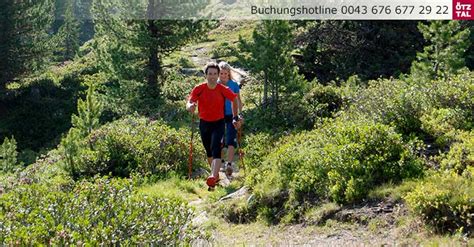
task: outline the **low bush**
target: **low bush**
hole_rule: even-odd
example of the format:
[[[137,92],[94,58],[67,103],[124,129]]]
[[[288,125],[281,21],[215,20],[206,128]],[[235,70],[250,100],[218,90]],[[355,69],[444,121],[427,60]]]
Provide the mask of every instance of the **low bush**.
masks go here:
[[[447,80],[408,82],[404,79],[396,80],[384,80],[370,81],[368,87],[359,91],[359,92],[352,100],[351,108],[344,114],[347,119],[370,119],[381,123],[395,126],[396,130],[406,136],[413,134],[419,134],[425,131],[436,136],[440,136],[443,132],[448,131],[452,128],[459,128],[467,130],[471,129],[474,125],[474,95],[473,72],[466,71]],[[447,120],[440,126],[436,125]]]
[[[154,197],[140,197],[134,193],[131,180],[121,179],[110,179],[97,177],[90,181],[84,180],[75,184],[72,180],[68,180],[51,184],[40,183],[28,185],[22,185],[7,193],[0,196],[0,243],[7,245],[101,245],[133,244],[174,245],[186,243],[203,235],[192,227],[190,222],[193,214],[190,208],[178,201]]]
[[[41,155],[33,164],[29,165],[23,169],[13,173],[9,173],[4,179],[0,179],[0,188],[5,193],[16,188],[24,184],[43,183],[53,183],[59,180],[70,180],[69,174],[60,166],[56,163],[61,159],[61,154],[55,149],[50,151],[46,154]]]
[[[162,90],[164,98],[173,101],[186,101],[191,91],[195,86],[204,81],[204,78],[193,76],[187,77],[181,74],[176,70],[167,70],[163,82]]]
[[[415,153],[416,144],[409,145],[403,142],[401,135],[396,133],[393,128],[385,125],[368,122],[344,122],[335,120],[327,122],[310,132],[305,132],[286,138],[280,142],[278,147],[264,159],[258,169],[253,169],[249,176],[254,177],[249,183],[263,202],[272,198],[286,198],[285,207],[292,213],[307,202],[321,201],[329,199],[339,203],[350,203],[364,198],[370,189],[377,185],[389,182],[396,183],[406,178],[419,176],[422,172],[422,163]]]
[[[344,88],[341,88],[335,85],[327,85],[325,86],[313,81],[314,86],[306,93],[303,99],[304,106],[307,108],[307,114],[306,118],[312,119],[312,123],[311,127],[313,127],[316,122],[316,119],[321,118],[331,117],[333,113],[334,113],[340,110],[346,102],[345,103],[346,99],[343,92]]]
[[[359,92],[352,100],[352,104],[345,116],[349,119],[370,119],[376,122],[394,126],[397,132],[407,135],[414,132],[419,132],[421,127],[421,122],[419,119],[424,109],[427,109],[425,98],[425,89],[423,87],[415,85],[413,87],[401,80],[391,80],[382,79],[375,81],[370,81],[368,87],[359,91]]]
[[[473,220],[474,212],[474,167],[469,167],[461,175],[451,171],[438,172],[433,175],[428,177],[416,186],[414,190],[406,195],[405,199],[412,211],[419,215],[429,224],[434,227],[434,230],[441,233],[448,232],[452,233],[459,232],[467,233],[472,235],[474,232],[474,224]]]
[[[259,170],[263,162],[267,155],[269,155],[274,148],[276,144],[277,138],[265,133],[259,133],[257,134],[251,134],[244,137],[242,143],[244,156],[244,160],[245,166],[244,168],[246,172],[251,172],[256,169]],[[252,181],[256,178],[253,176],[246,176],[246,178],[250,183],[254,183],[257,181]]]
[[[236,224],[242,224],[249,223],[255,220],[257,215],[256,208],[248,204],[247,199],[243,198],[239,199],[236,199],[219,204],[214,213],[218,215],[228,222]]]
[[[467,167],[474,167],[474,132],[473,131],[469,132],[461,132],[457,134],[455,140],[456,142],[452,144],[448,153],[443,154],[439,156],[441,167],[442,169],[456,172],[457,174],[461,174],[465,171]]]
[[[301,89],[302,93],[301,92],[285,95],[284,100],[279,101],[278,115],[270,108],[266,108],[258,103],[258,95],[261,89],[259,85],[250,85],[242,91],[247,103],[249,102],[258,106],[245,111],[246,120],[246,126],[254,132],[261,131],[265,131],[270,133],[281,132],[288,130],[311,130],[317,122],[324,118],[329,118],[342,109],[348,103],[348,99],[345,95],[348,88],[339,87],[335,85],[322,85],[315,81],[309,83],[302,81],[301,84],[308,84]],[[267,104],[271,105],[272,101]]]
[[[466,120],[465,115],[461,110],[449,108],[443,108],[439,109],[434,109],[422,115],[420,119],[422,124],[421,128],[425,132],[431,136],[435,138],[435,143],[440,146],[446,146],[450,144],[453,140],[457,129],[461,129],[465,128],[466,124]]]
[[[111,174],[115,176],[128,177],[134,171],[144,174],[165,175],[171,171],[184,176],[188,172],[189,149],[190,135],[189,130],[182,129],[178,130],[173,129],[161,122],[138,117],[129,117],[105,125],[94,131],[85,139],[73,140],[64,139],[62,145],[64,160],[67,169],[74,176],[92,176],[96,174]],[[195,133],[193,153],[195,164],[205,160],[203,149],[197,134]]]

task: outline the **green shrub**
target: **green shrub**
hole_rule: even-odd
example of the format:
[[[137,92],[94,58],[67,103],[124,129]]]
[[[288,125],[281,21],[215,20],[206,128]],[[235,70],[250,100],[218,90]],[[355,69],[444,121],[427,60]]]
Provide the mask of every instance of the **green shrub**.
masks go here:
[[[450,170],[455,172],[458,174],[462,174],[467,167],[474,167],[474,132],[473,131],[469,132],[462,132],[455,137],[457,141],[451,146],[449,152],[440,156],[441,161],[440,162],[442,170]]]
[[[38,155],[38,153],[30,149],[24,149],[19,153],[18,158],[18,160],[26,165],[27,165],[31,164],[35,162]]]
[[[281,132],[289,129],[294,130],[311,130],[317,122],[324,118],[332,117],[336,113],[342,109],[347,103],[347,98],[345,95],[346,88],[339,87],[334,85],[320,85],[317,81],[313,81],[306,86],[302,86],[300,92],[290,94],[285,96],[285,99],[279,102],[279,110],[278,114],[269,110],[271,108],[265,108],[257,104],[257,107],[245,110],[246,122],[246,126],[254,132],[261,131],[265,131],[270,133]],[[261,94],[259,85],[249,85],[249,88],[244,88],[243,96],[247,102],[255,103],[258,99],[257,95]],[[300,84],[307,84],[303,80]],[[256,89],[255,92],[247,92]]]
[[[437,232],[460,232],[474,233],[474,224],[473,220],[474,210],[474,168],[470,167],[461,175],[451,171],[441,172],[435,174],[427,178],[422,182],[418,184],[414,190],[406,195],[405,199],[412,211],[419,215],[428,223],[434,227]]]
[[[441,131],[445,131],[448,126],[433,128],[437,121],[443,121],[443,119],[449,119],[449,124],[453,124],[453,128],[471,129],[474,125],[474,93],[473,72],[465,71],[465,72],[455,76],[447,80],[409,82],[403,81],[406,79],[396,80],[383,80],[371,81],[367,88],[359,90],[359,92],[352,100],[352,105],[345,115],[346,119],[371,119],[380,123],[393,125],[398,132],[408,136],[414,133],[420,133],[424,130],[437,134]]]
[[[62,158],[58,150],[54,149],[47,153],[42,155],[37,159],[35,163],[29,165],[20,171],[13,173],[8,174],[4,179],[0,179],[0,188],[3,188],[3,192],[7,192],[23,184],[44,183],[52,183],[59,180],[70,180],[70,177],[66,171],[60,166],[56,163]]]
[[[474,125],[474,73],[466,70],[465,72],[454,76],[448,80],[440,80],[426,83],[425,87],[427,88],[427,97],[426,101],[431,102],[434,108],[450,108],[462,112],[465,117],[465,122],[461,124],[464,129],[472,129]]]
[[[265,132],[272,133],[270,132],[280,133],[287,129],[293,127],[287,126],[294,124],[286,121],[282,116],[276,118],[275,114],[259,106],[253,108],[249,109],[244,108],[245,128],[248,132],[253,133],[258,133]]]
[[[174,245],[188,243],[202,234],[191,227],[190,221],[194,213],[185,205],[178,201],[153,197],[140,197],[134,193],[131,182],[123,179],[110,179],[97,177],[92,181],[82,181],[74,185],[70,180],[62,183],[70,185],[58,187],[62,184],[43,184],[21,185],[8,193],[0,196],[0,243],[7,245],[96,245],[137,244]]]
[[[165,76],[165,80],[164,78],[162,90],[164,98],[168,99],[172,101],[186,101],[193,87],[200,83],[204,81],[204,79],[196,76],[187,77],[181,74],[175,70],[167,70]]]
[[[133,80],[120,80],[109,78],[104,73],[103,78],[105,81],[101,82],[101,86],[97,89],[102,92],[102,99],[104,103],[104,111],[102,117],[105,121],[109,121],[132,114],[136,112],[145,114],[149,112],[151,107],[152,108],[156,107],[156,102],[159,98],[151,98],[150,94],[155,94],[154,90],[149,88],[144,82]]]
[[[248,204],[247,199],[243,198],[239,198],[224,202],[218,205],[216,209],[215,208],[215,213],[221,217],[228,222],[238,224],[242,224],[249,223],[255,220],[257,213],[255,208]]]
[[[194,64],[188,57],[184,56],[180,56],[178,60],[178,63],[180,67],[185,68],[192,68],[196,66]]]
[[[427,109],[425,98],[425,92],[427,89],[417,85],[412,86],[401,80],[379,80],[375,81],[370,81],[368,87],[360,90],[353,100],[352,104],[346,115],[351,119],[370,119],[376,122],[394,126],[398,132],[407,135],[414,132],[419,132],[421,127],[421,123],[419,119],[424,109]]]
[[[115,176],[127,177],[134,171],[144,174],[166,175],[169,171],[174,171],[181,175],[186,175],[188,170],[189,149],[190,135],[189,131],[184,129],[176,130],[169,127],[162,122],[154,121],[144,118],[134,117],[130,117],[107,124],[92,132],[87,138],[79,140],[79,144],[73,142],[70,148],[72,155],[68,155],[64,151],[64,159],[72,158],[76,175],[91,176],[97,174],[107,174],[111,173]],[[197,134],[195,134],[194,143],[194,156],[195,164],[204,160],[203,156],[204,152]],[[68,145],[66,141],[63,142],[63,150],[67,150]]]
[[[234,44],[230,44],[226,41],[223,42],[218,44],[213,48],[212,53],[212,58],[216,59],[217,58],[229,57],[236,53],[236,45]]]
[[[42,152],[42,149],[50,149],[55,147],[59,142],[62,134],[66,132],[71,126],[71,115],[75,112],[77,99],[80,93],[85,89],[81,84],[84,80],[85,76],[97,73],[97,61],[92,52],[70,63],[65,63],[60,66],[53,66],[41,74],[32,78],[26,78],[20,82],[21,88],[8,92],[2,100],[8,111],[5,117],[0,118],[0,141],[5,137],[13,135],[17,140],[19,150],[30,149],[36,152]]]
[[[261,198],[280,196],[288,190],[289,196],[285,206],[291,211],[297,209],[307,201],[319,201],[329,199],[339,203],[348,203],[364,198],[370,189],[374,186],[389,182],[398,182],[405,178],[416,177],[422,173],[422,163],[414,153],[414,147],[404,143],[400,134],[398,134],[389,126],[367,122],[354,122],[328,121],[317,129],[292,136],[280,142],[278,148],[268,155],[259,169],[255,169],[251,175],[255,176],[255,184],[250,184]]]
[[[420,120],[422,124],[421,128],[427,133],[435,138],[436,143],[441,146],[444,146],[450,143],[454,137],[457,129],[461,129],[465,127],[465,115],[461,110],[448,108],[442,108],[440,109],[435,109],[421,116]]]
[[[0,147],[0,172],[6,173],[7,172],[12,172],[17,169],[21,167],[21,165],[17,160],[18,153],[16,140],[12,136],[10,140],[8,137],[4,139],[3,143]]]
[[[326,118],[332,116],[332,114],[340,110],[344,106],[345,102],[345,98],[343,95],[343,89],[338,87],[334,85],[327,85],[325,86],[313,81],[314,86],[304,95],[303,101],[302,105],[306,108],[305,111],[305,115],[303,119],[307,119],[307,121],[310,121],[309,126],[312,128],[318,119]]]
[[[269,155],[274,148],[276,144],[276,137],[272,137],[271,135],[264,133],[260,133],[256,134],[251,134],[244,137],[242,142],[243,148],[245,168],[245,172],[252,174],[254,170],[258,173],[261,169],[262,164],[265,159],[267,155]],[[247,183],[254,184],[258,181],[254,181],[259,177],[254,175],[246,176]]]

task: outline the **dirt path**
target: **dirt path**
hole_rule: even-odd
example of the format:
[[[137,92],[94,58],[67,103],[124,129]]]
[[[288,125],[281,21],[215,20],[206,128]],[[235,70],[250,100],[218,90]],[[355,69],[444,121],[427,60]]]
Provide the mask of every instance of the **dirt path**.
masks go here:
[[[404,209],[402,209],[398,212],[393,212],[382,215],[374,215],[371,219],[366,222],[358,223],[357,219],[366,217],[370,218],[369,214],[363,210],[344,209],[321,225],[312,223],[305,224],[279,225],[267,225],[261,222],[257,222],[248,224],[242,224],[222,223],[213,233],[213,237],[214,243],[218,246],[296,246],[362,246],[385,245],[392,246],[402,244],[413,244],[413,242],[404,240],[404,235],[408,234],[409,230],[405,228],[399,228],[393,219],[397,217],[402,217]],[[354,218],[350,220],[341,215],[353,214]]]
[[[424,234],[421,228],[421,223],[409,217],[408,211],[404,205],[397,202],[383,201],[373,202],[347,207],[339,207],[322,220],[314,220],[309,218],[303,223],[287,225],[283,224],[275,225],[267,225],[261,221],[245,224],[236,224],[227,222],[222,218],[213,214],[210,208],[217,207],[221,204],[231,202],[234,198],[230,198],[209,204],[206,200],[199,199],[190,203],[198,209],[197,216],[194,221],[197,226],[213,225],[210,242],[201,242],[195,246],[315,246],[365,246],[382,245],[386,246],[418,244],[417,238],[418,234]],[[231,181],[225,178],[224,172],[219,173],[222,179],[220,185],[224,187],[230,186]],[[239,179],[240,175],[237,169],[234,177]],[[239,198],[243,194],[236,193]]]

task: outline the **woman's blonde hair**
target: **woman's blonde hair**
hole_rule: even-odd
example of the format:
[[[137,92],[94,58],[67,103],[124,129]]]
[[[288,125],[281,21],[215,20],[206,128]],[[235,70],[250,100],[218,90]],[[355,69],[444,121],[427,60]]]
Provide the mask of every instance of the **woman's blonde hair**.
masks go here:
[[[234,68],[227,63],[228,62],[221,61],[218,65],[220,69],[221,70],[225,70],[229,71],[229,79],[234,81],[236,82],[238,82],[244,77],[248,75],[243,71],[239,69]]]

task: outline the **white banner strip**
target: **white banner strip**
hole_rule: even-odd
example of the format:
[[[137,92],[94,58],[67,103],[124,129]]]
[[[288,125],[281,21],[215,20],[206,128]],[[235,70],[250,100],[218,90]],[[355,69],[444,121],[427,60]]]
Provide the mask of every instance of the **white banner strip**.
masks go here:
[[[173,20],[234,19],[240,20],[244,19],[255,20],[275,19],[296,20],[322,20],[326,19],[341,20],[450,20],[455,19],[472,20],[474,0],[342,0],[261,0],[99,0],[94,2],[95,15],[89,15],[89,18],[154,19]]]

